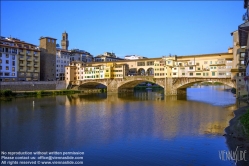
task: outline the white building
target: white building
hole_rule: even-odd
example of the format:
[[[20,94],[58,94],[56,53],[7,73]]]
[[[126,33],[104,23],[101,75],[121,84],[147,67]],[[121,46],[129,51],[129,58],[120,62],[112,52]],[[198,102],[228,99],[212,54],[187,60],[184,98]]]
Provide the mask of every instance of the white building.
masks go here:
[[[70,51],[58,48],[56,50],[56,79],[59,80],[65,80],[65,67],[69,65],[70,61]]]
[[[126,55],[124,59],[127,60],[135,60],[140,59],[144,59],[147,57],[144,57],[136,55]]]

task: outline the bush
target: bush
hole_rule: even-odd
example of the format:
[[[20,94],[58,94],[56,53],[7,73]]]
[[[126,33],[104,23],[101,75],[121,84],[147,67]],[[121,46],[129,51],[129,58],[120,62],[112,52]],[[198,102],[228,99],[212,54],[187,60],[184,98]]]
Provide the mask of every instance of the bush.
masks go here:
[[[234,88],[232,88],[231,91],[233,94],[236,94],[236,89]]]
[[[12,96],[13,94],[11,90],[7,89],[8,90],[1,90],[1,91],[0,95],[3,96]]]
[[[249,132],[249,110],[247,110],[247,112],[243,115],[240,117],[240,121],[244,126],[247,132]]]

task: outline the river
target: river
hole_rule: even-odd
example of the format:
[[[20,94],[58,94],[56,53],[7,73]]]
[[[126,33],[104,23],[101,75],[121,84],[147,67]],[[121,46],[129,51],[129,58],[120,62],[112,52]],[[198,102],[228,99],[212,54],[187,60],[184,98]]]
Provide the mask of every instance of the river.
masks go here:
[[[13,152],[16,151],[37,151],[50,152],[54,151],[63,152],[79,151],[84,152],[84,165],[96,166],[101,165],[115,166],[120,165],[130,165],[134,166],[139,165],[220,165],[231,165],[232,161],[224,161],[219,158],[219,151],[228,149],[225,138],[223,136],[225,127],[228,126],[229,121],[233,116],[233,111],[237,108],[236,99],[230,91],[224,91],[224,86],[203,86],[201,87],[192,87],[187,89],[187,96],[183,97],[165,97],[161,92],[143,91],[139,91],[129,94],[112,95],[102,94],[94,94],[90,95],[82,94],[55,96],[20,98],[13,99],[12,101],[6,102],[1,101],[1,151]]]

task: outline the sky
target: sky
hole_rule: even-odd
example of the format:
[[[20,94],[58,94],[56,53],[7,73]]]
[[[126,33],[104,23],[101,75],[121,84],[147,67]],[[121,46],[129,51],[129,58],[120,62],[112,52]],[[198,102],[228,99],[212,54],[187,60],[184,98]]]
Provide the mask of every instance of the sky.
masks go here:
[[[94,56],[108,52],[114,52],[117,56],[122,58],[126,55],[138,55],[150,58],[159,57],[171,54],[180,56],[185,55],[192,55],[228,52],[228,47],[232,47],[232,39],[231,32],[237,30],[239,25],[243,23],[242,16],[246,11],[243,7],[243,1],[163,1],[81,1],[41,1],[37,2],[29,1],[1,1],[1,36],[18,38],[23,41],[34,44],[39,46],[39,38],[42,36],[52,37],[57,39],[57,43],[61,45],[62,33],[66,30],[69,40],[69,49],[76,48],[90,52]]]

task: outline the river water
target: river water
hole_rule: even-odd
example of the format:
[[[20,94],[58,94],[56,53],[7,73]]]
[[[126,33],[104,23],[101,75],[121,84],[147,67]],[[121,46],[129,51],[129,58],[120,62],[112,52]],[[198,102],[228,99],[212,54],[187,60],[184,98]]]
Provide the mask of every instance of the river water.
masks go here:
[[[109,165],[107,166],[129,165],[133,166],[140,165],[220,165],[231,165],[232,161],[224,161],[219,158],[219,151],[228,149],[225,138],[223,136],[225,127],[228,126],[229,121],[233,116],[233,111],[237,108],[236,99],[230,91],[224,91],[224,86],[205,86],[201,87],[192,87],[187,89],[187,96],[183,97],[176,96],[166,97],[160,92],[145,91],[139,91],[130,94],[114,95],[99,94],[89,95],[79,94],[64,96],[55,96],[20,98],[14,99],[9,102],[5,102],[1,101],[1,151],[48,151],[46,152],[58,151],[64,152],[79,151],[84,152],[84,165],[88,166]]]

